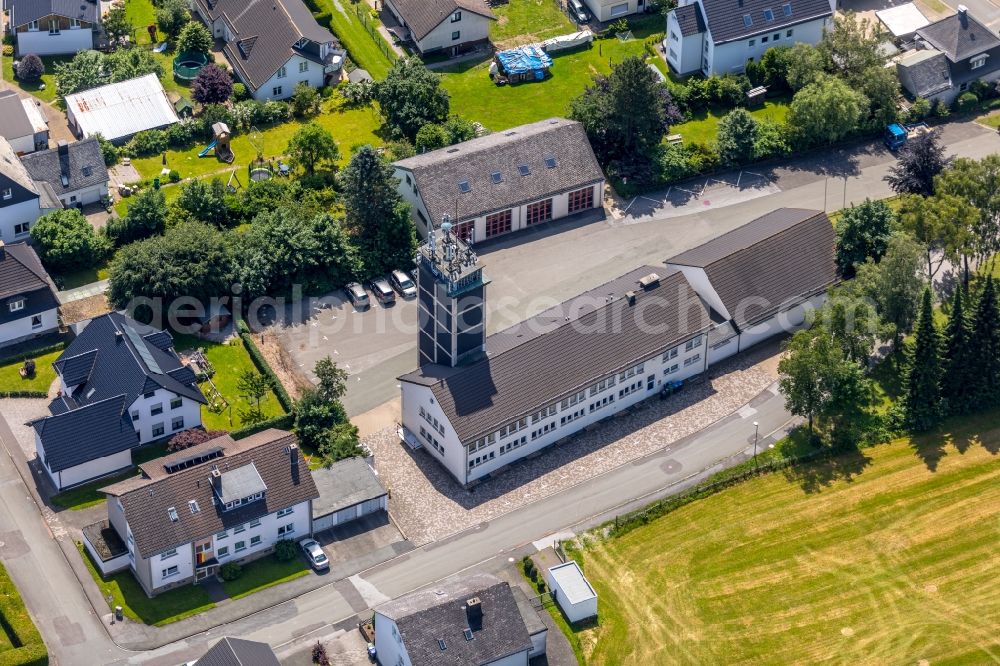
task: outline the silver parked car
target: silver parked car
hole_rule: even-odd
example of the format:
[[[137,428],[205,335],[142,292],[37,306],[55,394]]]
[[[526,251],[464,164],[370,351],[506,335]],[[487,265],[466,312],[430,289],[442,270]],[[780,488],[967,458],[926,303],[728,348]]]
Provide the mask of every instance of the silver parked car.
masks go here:
[[[306,538],[299,541],[299,544],[311,565],[314,569],[320,570],[329,568],[329,560],[324,552],[318,542],[310,538]]]
[[[417,293],[417,289],[415,284],[408,274],[400,270],[393,270],[389,277],[389,281],[399,294],[405,298],[410,298],[415,297]]]

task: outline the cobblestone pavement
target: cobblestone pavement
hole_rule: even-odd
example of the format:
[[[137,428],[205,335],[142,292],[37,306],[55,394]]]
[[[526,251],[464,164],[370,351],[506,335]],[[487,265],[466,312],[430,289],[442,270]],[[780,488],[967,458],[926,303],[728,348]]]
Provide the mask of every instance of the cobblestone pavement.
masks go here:
[[[28,421],[49,415],[47,407],[49,399],[15,398],[0,400],[0,409],[10,428],[29,461],[35,458],[35,443],[33,429],[29,426],[23,425]]]
[[[700,430],[738,410],[777,379],[774,358],[778,352],[777,343],[771,343],[721,363],[705,375],[690,381],[682,392],[666,401],[653,398],[601,425],[545,450],[536,458],[519,460],[498,476],[466,491],[424,450],[413,451],[400,443],[393,427],[380,430],[364,440],[373,452],[379,473],[391,494],[390,512],[408,540],[419,546],[492,519],[646,455]]]

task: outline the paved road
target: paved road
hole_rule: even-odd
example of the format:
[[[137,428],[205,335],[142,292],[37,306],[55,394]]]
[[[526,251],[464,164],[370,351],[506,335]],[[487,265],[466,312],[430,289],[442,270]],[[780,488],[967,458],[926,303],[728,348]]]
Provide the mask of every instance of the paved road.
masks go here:
[[[788,421],[780,396],[764,395],[756,404],[702,432],[659,452],[456,536],[423,547],[345,581],[341,581],[239,621],[150,652],[132,653],[114,646],[101,629],[98,619],[18,475],[12,459],[0,452],[0,552],[46,640],[55,664],[129,663],[176,664],[195,657],[222,635],[235,634],[281,646],[297,640],[304,645],[333,630],[330,624],[351,617],[374,604],[473,567],[489,571],[506,566],[508,557],[518,557],[547,542],[553,533],[584,528],[685,485],[684,477],[737,455],[745,458],[754,419],[760,421],[762,434],[781,428]],[[537,235],[532,244],[522,235],[510,251],[490,250],[485,258],[497,281],[510,280],[505,288],[523,296],[533,295],[532,284],[545,285],[546,293],[560,300],[645,262],[656,261],[781,205],[833,209],[868,196],[884,196],[887,192],[881,179],[891,162],[875,150],[861,149],[842,156],[793,162],[788,168],[771,172],[784,191],[726,208],[681,218],[632,222],[608,220]],[[952,153],[976,157],[1000,150],[998,135],[970,124],[951,125],[944,135]],[[392,362],[383,362],[361,375],[379,390],[394,394]],[[404,350],[391,359],[405,370],[412,366],[412,353]],[[7,449],[16,453],[16,445],[6,428],[0,427],[0,438]],[[522,317],[524,303],[498,316]],[[570,275],[565,265],[587,266],[583,274]],[[537,252],[534,262],[517,262],[517,257]]]

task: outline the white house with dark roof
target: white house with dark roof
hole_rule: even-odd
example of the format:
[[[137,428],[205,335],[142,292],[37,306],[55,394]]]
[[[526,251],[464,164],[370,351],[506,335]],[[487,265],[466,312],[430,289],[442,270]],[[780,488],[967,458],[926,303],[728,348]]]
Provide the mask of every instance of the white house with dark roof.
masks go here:
[[[483,0],[385,0],[385,6],[402,26],[408,39],[413,42],[420,55],[444,51],[451,55],[456,55],[489,41],[490,22],[496,19],[488,3]]]
[[[127,550],[127,557],[115,557],[117,567],[130,569],[148,596],[214,577],[221,565],[231,562],[244,563],[271,553],[277,540],[302,538],[312,533],[311,504],[319,495],[305,459],[299,453],[296,436],[289,432],[272,429],[235,441],[228,434],[140,465],[141,475],[101,489],[107,496],[108,523]],[[90,552],[106,552],[94,530],[84,530]]]
[[[10,243],[28,239],[31,227],[40,216],[62,207],[56,195],[46,183],[39,183],[34,181],[8,141],[0,136],[0,241]]]
[[[346,53],[329,30],[320,26],[302,0],[281,0],[248,3],[244,0],[191,0],[192,9],[206,24],[216,38],[224,41],[223,53],[239,79],[247,88],[253,98],[260,101],[290,98],[297,83],[304,83],[314,88],[339,81]]]
[[[195,373],[182,363],[174,350],[170,333],[137,323],[116,311],[94,318],[63,352],[53,365],[59,379],[60,395],[49,404],[50,415],[32,422],[38,458],[57,490],[77,485],[131,467],[131,449],[201,425],[201,406],[207,402],[197,385]]]
[[[668,13],[664,47],[669,65],[679,74],[685,75],[699,72],[707,76],[744,72],[747,61],[759,59],[767,49],[776,46],[791,46],[797,43],[816,44],[821,40],[825,28],[831,25],[832,13],[830,0],[681,0],[678,7]]]
[[[418,369],[401,376],[401,440],[414,449],[422,448],[449,471],[459,484],[468,487],[511,464],[657,394],[665,383],[685,380],[751,345],[803,325],[808,311],[824,302],[827,289],[837,281],[834,230],[825,212],[799,209],[779,209],[667,261],[666,267],[643,266],[489,337],[485,333],[487,280],[475,254],[445,225],[433,232],[418,253]]]
[[[464,239],[477,242],[584,211],[602,208],[605,178],[580,122],[559,118],[551,118],[491,134],[393,163],[400,193],[410,205],[414,221],[421,234],[426,234],[429,220],[440,221],[446,213],[451,217],[454,232]]]
[[[15,37],[17,54],[23,56],[28,54],[45,55],[70,54],[94,48],[96,35],[100,24],[100,0],[7,0],[5,5],[9,13],[9,26]]]
[[[14,90],[0,90],[0,136],[7,140],[16,154],[26,154],[48,147],[49,128],[44,116],[37,106],[41,102],[37,102],[32,98],[21,98]]]
[[[22,157],[22,162],[34,181],[48,183],[64,207],[78,207],[101,202],[108,194],[109,175],[98,140],[94,137],[82,141],[71,143],[60,141],[56,149],[44,150]]]
[[[58,304],[55,287],[32,247],[26,243],[6,244],[0,240],[0,348],[28,340],[54,331],[59,327]]]
[[[544,654],[546,650],[547,629],[521,590],[492,575],[479,573],[382,603],[374,608],[375,645],[380,664],[398,666],[527,666],[531,658]]]

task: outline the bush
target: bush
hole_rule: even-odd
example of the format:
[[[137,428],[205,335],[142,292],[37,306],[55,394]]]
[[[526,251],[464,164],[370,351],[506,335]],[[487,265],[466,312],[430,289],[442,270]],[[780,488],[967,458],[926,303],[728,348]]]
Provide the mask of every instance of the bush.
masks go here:
[[[192,83],[191,88],[192,98],[203,104],[220,104],[228,100],[233,94],[233,82],[230,74],[214,64],[209,64],[202,68]]]
[[[43,62],[39,56],[35,54],[28,54],[18,63],[16,75],[19,79],[29,82],[35,82],[39,80],[45,72],[45,67]]]
[[[342,94],[347,104],[354,107],[369,105],[374,100],[375,88],[373,81],[361,81],[356,83],[347,83],[341,89]]]
[[[978,97],[970,91],[968,91],[961,94],[957,99],[955,105],[957,111],[961,113],[967,113],[975,110],[979,103]]]
[[[101,149],[103,159],[107,167],[113,166],[118,162],[120,155],[120,149],[111,142],[104,139],[102,135],[98,133],[93,136],[97,139]]]
[[[280,561],[285,562],[290,561],[296,558],[298,553],[298,549],[296,543],[289,539],[280,539],[275,544],[275,557]]]
[[[921,97],[917,97],[909,110],[908,118],[909,122],[917,122],[922,121],[928,117],[932,111],[931,103],[926,99]]]
[[[219,570],[221,578],[225,581],[232,581],[238,579],[242,574],[242,568],[237,562],[230,562],[222,565]]]
[[[178,37],[176,50],[180,53],[193,53],[208,54],[213,44],[213,37],[206,27],[199,21],[191,21],[182,28]]]
[[[292,412],[293,403],[289,395],[253,340],[250,331],[245,322],[241,320],[238,325],[238,333],[246,348],[256,369],[270,381],[274,392],[283,409],[287,412]]]
[[[137,133],[133,137],[123,148],[123,152],[130,157],[142,157],[155,155],[164,152],[168,146],[168,138],[166,132],[159,130],[145,130]]]
[[[314,88],[305,83],[298,83],[295,87],[290,102],[292,112],[299,117],[307,117],[312,116],[318,113],[320,109],[320,96],[318,91]]]
[[[207,431],[199,428],[193,428],[179,433],[170,438],[167,445],[167,452],[177,452],[208,441],[215,438],[227,434],[226,431],[218,430],[211,430]]]
[[[192,119],[184,119],[167,127],[165,131],[166,139],[170,147],[177,148],[184,148],[191,144],[195,139],[197,135],[202,133],[202,126],[199,121]]]
[[[38,247],[40,257],[47,268],[57,272],[65,272],[89,268],[97,264],[105,258],[110,250],[110,244],[107,239],[95,233],[94,229],[79,210],[74,208],[58,210],[42,217],[30,230],[31,238]]]
[[[330,662],[324,645],[318,641],[317,641],[312,649],[312,662],[321,666],[328,666]]]
[[[947,104],[940,98],[935,101],[933,108],[933,114],[937,117],[941,118],[945,118],[950,115],[950,111]]]
[[[177,170],[171,169],[168,175],[168,179],[170,183],[178,183],[181,179],[181,175]]]
[[[237,102],[245,100],[249,98],[249,93],[245,85],[238,82],[233,84],[233,90],[232,99]]]

